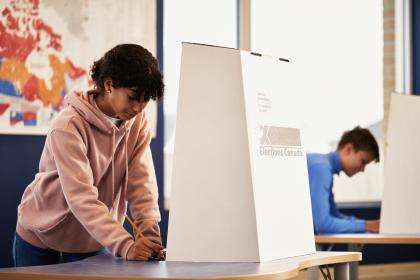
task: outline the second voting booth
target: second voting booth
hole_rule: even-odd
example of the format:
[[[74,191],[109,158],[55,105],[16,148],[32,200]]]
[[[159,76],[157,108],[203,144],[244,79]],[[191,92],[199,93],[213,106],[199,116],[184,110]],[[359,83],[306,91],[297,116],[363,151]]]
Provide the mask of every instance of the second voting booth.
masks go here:
[[[385,234],[420,234],[420,205],[418,201],[420,194],[420,174],[418,170],[420,159],[420,151],[417,144],[420,143],[420,134],[418,131],[418,124],[420,116],[420,97],[411,95],[393,93],[391,97],[389,119],[387,134],[385,168],[385,182],[382,201],[380,233]]]
[[[173,166],[173,174],[167,250],[167,261],[259,262],[313,253],[315,249],[306,156],[298,123],[290,119],[289,111],[293,109],[286,99],[290,92],[286,91],[291,65],[287,60],[269,57],[235,49],[196,44],[183,43]]]

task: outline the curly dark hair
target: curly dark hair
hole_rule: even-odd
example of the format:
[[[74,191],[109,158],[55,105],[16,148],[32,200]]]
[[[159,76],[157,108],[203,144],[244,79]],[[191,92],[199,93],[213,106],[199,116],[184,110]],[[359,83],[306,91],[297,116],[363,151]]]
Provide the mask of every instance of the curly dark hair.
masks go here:
[[[360,126],[356,126],[354,129],[344,132],[338,144],[338,150],[342,149],[346,144],[351,143],[356,151],[362,150],[370,153],[373,155],[375,162],[379,162],[380,158],[379,153],[379,149],[378,144],[374,137],[368,129],[361,128]]]
[[[104,93],[104,85],[105,79],[111,79],[114,87],[119,88],[123,87],[132,89],[136,93],[136,97],[139,100],[149,101],[150,99],[159,100],[162,98],[164,89],[163,78],[159,68],[158,63],[151,53],[140,45],[132,44],[120,44],[111,49],[101,58],[93,63],[91,70],[91,77],[97,89],[100,93]]]

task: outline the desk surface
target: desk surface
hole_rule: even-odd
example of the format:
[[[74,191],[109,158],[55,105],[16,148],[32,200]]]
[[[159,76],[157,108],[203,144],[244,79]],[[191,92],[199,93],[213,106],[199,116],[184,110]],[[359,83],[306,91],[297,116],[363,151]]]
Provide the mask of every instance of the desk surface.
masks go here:
[[[334,234],[330,235],[316,235],[315,238],[316,243],[320,244],[323,243],[333,243],[337,244],[341,243],[350,244],[420,244],[420,235],[399,235],[377,234]]]
[[[0,279],[29,279],[33,280],[38,279],[99,279],[103,280],[128,279],[236,279],[282,279],[288,279],[297,276],[299,271],[309,267],[328,264],[344,263],[358,261],[362,259],[361,253],[353,252],[318,252],[314,254],[261,263],[202,263],[180,262],[141,262],[127,261],[120,259],[116,259],[109,255],[101,255],[89,258],[81,261],[56,265],[39,266],[16,268],[8,268],[0,269]]]

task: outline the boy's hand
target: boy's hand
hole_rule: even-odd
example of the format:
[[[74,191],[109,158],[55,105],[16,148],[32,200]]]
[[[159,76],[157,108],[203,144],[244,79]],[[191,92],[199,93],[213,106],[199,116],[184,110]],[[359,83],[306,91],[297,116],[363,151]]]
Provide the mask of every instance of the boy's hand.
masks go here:
[[[365,222],[365,226],[366,232],[374,233],[378,233],[379,231],[380,220],[366,220]]]
[[[161,255],[162,253],[164,248],[160,245],[151,241],[146,238],[138,238],[128,251],[126,259],[131,260],[146,261],[157,256],[158,258],[160,253]]]

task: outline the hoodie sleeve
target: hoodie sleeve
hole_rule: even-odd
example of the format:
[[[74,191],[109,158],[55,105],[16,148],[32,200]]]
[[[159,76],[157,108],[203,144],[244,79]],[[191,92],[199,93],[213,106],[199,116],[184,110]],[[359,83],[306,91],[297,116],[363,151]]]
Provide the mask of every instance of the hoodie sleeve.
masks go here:
[[[149,127],[147,122],[147,118],[144,115],[142,122],[141,129],[136,142],[134,150],[130,158],[128,169],[128,182],[126,198],[128,202],[130,211],[135,223],[144,236],[162,245],[159,226],[160,216],[158,202],[158,191],[155,173],[152,156],[150,148],[151,136]]]
[[[116,221],[112,218],[106,205],[98,199],[98,191],[97,187],[93,185],[93,175],[87,155],[87,150],[80,135],[64,130],[55,129],[50,134],[47,140],[50,146],[58,172],[63,193],[71,211],[77,219],[92,236],[101,244],[112,252],[116,256],[126,257],[128,250],[134,243],[134,241],[129,233]]]

